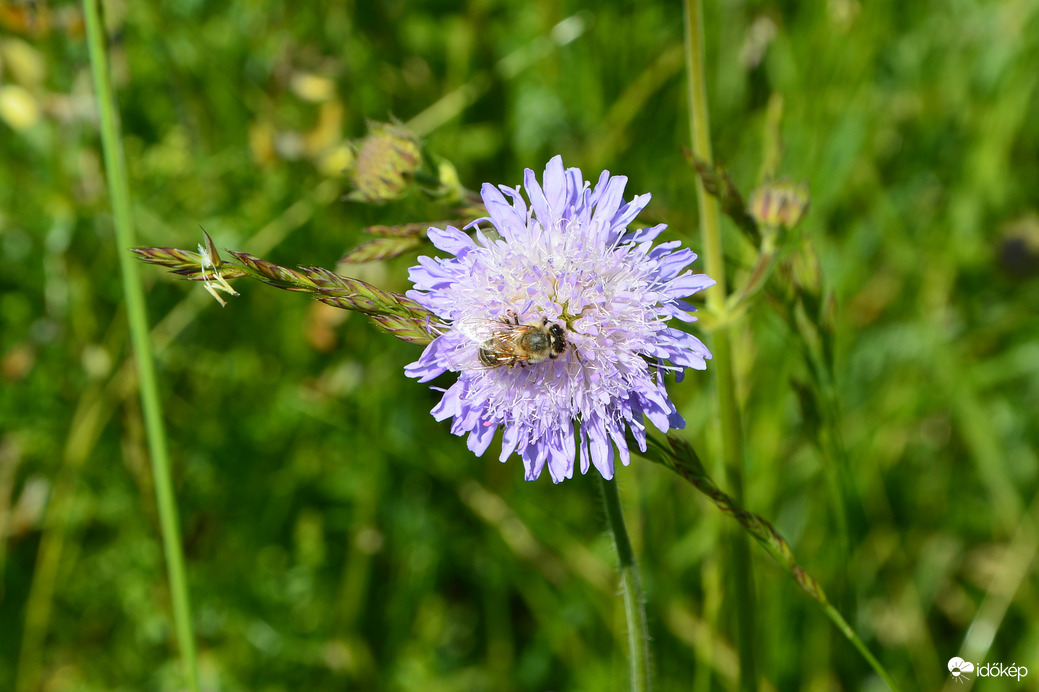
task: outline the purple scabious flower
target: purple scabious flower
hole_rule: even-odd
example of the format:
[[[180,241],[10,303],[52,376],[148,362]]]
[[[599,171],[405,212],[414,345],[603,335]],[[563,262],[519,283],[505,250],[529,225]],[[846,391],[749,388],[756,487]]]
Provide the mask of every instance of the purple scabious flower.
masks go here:
[[[630,457],[624,431],[630,430],[641,451],[646,450],[645,416],[661,431],[685,426],[664,387],[664,372],[674,369],[679,380],[685,368],[703,370],[711,353],[697,337],[667,325],[672,317],[692,323],[694,307],[682,299],[716,283],[705,275],[683,271],[697,256],[676,240],[652,246],[665,225],[628,231],[627,227],[650,201],[649,193],[624,202],[625,177],[603,172],[593,189],[577,168],[565,169],[558,155],[547,164],[541,185],[530,169],[523,176],[529,207],[517,188],[484,184],[481,193],[490,217],[476,221],[475,240],[457,228],[429,228],[428,237],[451,258],[421,257],[409,274],[415,288],[406,294],[453,327],[428,345],[418,361],[407,366],[406,374],[424,383],[449,370],[460,374],[431,412],[438,421],[453,418],[451,432],[456,435],[468,434],[468,447],[479,456],[488,448],[498,427],[503,428],[501,462],[515,452],[522,457],[527,481],[537,479],[546,465],[554,483],[572,477],[579,446],[581,473],[593,466],[607,479],[613,478],[615,451],[626,466]],[[539,330],[547,336],[539,341],[521,341],[521,335]],[[488,220],[497,234],[485,235],[478,225]],[[542,346],[541,354],[531,357],[525,346]],[[506,357],[493,362],[491,352],[504,350]]]

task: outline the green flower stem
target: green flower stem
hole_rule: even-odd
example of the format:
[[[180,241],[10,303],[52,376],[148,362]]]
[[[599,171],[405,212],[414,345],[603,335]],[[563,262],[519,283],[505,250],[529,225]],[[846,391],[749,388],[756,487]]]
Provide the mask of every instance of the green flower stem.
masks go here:
[[[105,37],[99,13],[98,0],[84,0],[83,4],[91,66],[99,114],[99,120],[106,172],[113,211],[123,286],[134,354],[137,366],[143,413],[153,471],[161,529],[172,601],[175,628],[189,689],[195,692],[199,690],[196,650],[185,571],[162,412],[149,337],[149,328],[144,297],[137,266],[130,254],[122,250],[135,244],[131,216],[128,182],[114,106],[114,95],[109,79]]]
[[[632,548],[625,526],[616,481],[600,477],[603,499],[608,524],[618,556],[626,618],[631,672],[631,692],[646,692],[651,689],[651,677],[648,629],[640,582]]]
[[[744,452],[739,409],[736,400],[729,326],[714,331],[712,346],[717,385],[723,456],[729,488],[738,501],[742,499],[742,471]],[[711,149],[704,62],[702,6],[700,0],[685,0],[685,43],[693,156],[710,164],[713,160]],[[744,534],[731,534],[731,556],[733,575],[734,601],[738,626],[737,638],[740,660],[740,690],[752,692],[758,688],[755,666],[755,626],[754,617],[755,599],[748,543]],[[726,279],[717,200],[706,193],[702,182],[698,178],[697,187],[706,272],[718,283],[706,292],[707,308],[718,317],[724,316],[727,298]]]

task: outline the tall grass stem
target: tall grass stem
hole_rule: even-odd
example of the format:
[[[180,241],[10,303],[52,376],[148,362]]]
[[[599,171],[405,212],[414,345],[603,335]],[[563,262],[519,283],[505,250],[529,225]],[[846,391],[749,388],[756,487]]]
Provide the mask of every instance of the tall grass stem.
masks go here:
[[[143,291],[137,265],[128,250],[136,244],[132,224],[128,181],[116,114],[114,93],[110,82],[105,37],[97,0],[83,0],[89,54],[98,110],[104,161],[115,224],[117,247],[132,343],[137,368],[144,420],[153,472],[161,530],[171,593],[175,629],[189,690],[199,692],[197,658],[188,591],[161,404],[149,338],[149,327]]]
[[[714,332],[712,345],[721,431],[722,453],[728,486],[734,497],[742,503],[743,490],[742,472],[744,453],[740,414],[736,399],[730,335],[726,319],[718,319],[724,326]],[[711,146],[704,58],[703,8],[700,0],[685,0],[685,46],[692,150],[695,157],[713,165]],[[756,628],[754,618],[755,599],[748,540],[740,531],[730,531],[733,598],[737,622],[737,638],[740,661],[740,690],[750,692],[757,690],[757,683],[754,640]],[[719,207],[716,199],[708,195],[698,176],[696,186],[700,212],[700,225],[704,248],[706,273],[718,282],[706,292],[707,307],[717,317],[722,318],[726,309],[727,286],[721,236]]]
[[[821,606],[825,614],[858,651],[893,692],[900,692],[893,679],[828,599],[821,584],[797,563],[788,543],[767,520],[756,514],[747,511],[729,495],[719,489],[710,477],[692,446],[679,438],[667,437],[668,446],[651,439],[646,455],[647,459],[665,465],[690,483],[724,513],[734,518],[750,537],[754,538],[773,559],[788,572],[802,590]]]
[[[609,529],[612,535],[618,558],[626,617],[632,692],[648,692],[651,688],[651,675],[648,626],[640,582],[634,555],[624,521],[618,492],[616,479],[608,480],[600,476],[603,500]]]

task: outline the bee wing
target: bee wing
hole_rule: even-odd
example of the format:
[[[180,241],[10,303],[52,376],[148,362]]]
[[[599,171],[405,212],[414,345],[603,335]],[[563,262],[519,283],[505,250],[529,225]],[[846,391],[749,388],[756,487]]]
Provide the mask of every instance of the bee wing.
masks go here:
[[[518,331],[522,331],[525,327],[496,320],[480,318],[465,318],[455,322],[452,330],[461,334],[478,347],[471,350],[466,349],[461,362],[457,364],[459,369],[472,370],[492,370],[517,363],[514,341]]]
[[[509,334],[517,326],[499,321],[480,318],[465,318],[456,322],[453,328],[471,340],[482,345],[497,337]]]

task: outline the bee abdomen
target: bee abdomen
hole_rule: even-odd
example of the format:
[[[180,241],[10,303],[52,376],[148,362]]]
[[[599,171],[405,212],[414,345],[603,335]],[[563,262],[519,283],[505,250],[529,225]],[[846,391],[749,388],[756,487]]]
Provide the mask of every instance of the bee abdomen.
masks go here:
[[[485,346],[479,347],[478,358],[482,365],[492,368],[502,364],[493,350]]]

